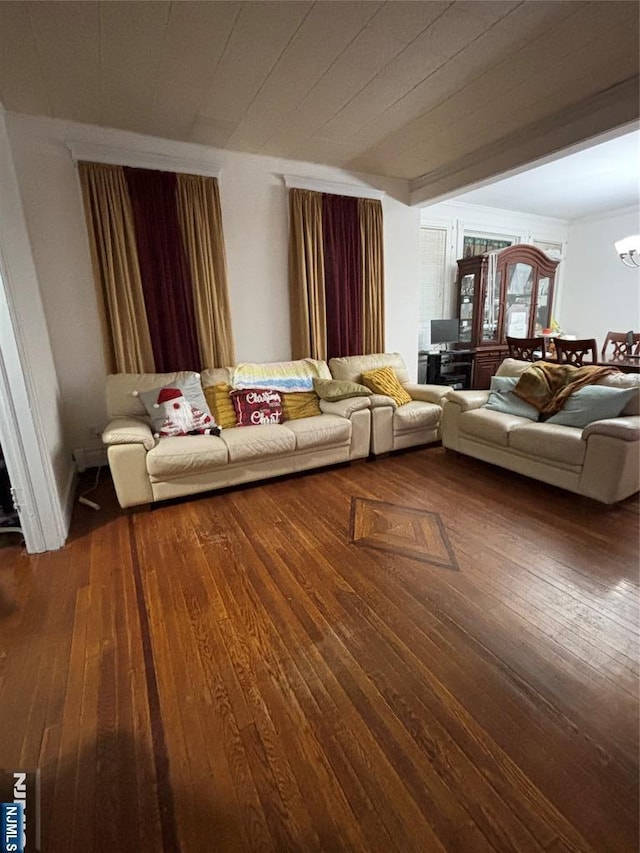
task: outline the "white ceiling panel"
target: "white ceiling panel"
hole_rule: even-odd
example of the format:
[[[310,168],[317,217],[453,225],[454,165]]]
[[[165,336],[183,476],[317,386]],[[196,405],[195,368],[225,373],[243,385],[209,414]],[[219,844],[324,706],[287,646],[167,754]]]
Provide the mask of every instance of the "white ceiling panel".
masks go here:
[[[558,100],[566,81],[587,79],[590,85],[576,87],[575,102],[608,85],[616,75],[611,73],[611,48],[609,36],[621,31],[620,9],[603,8],[605,4],[593,4],[559,22],[489,71],[431,110],[427,110],[415,123],[390,136],[379,146],[358,159],[351,167],[376,169],[380,162],[387,162],[405,177],[413,177],[437,140],[465,140],[463,150],[471,150],[521,127],[525,127],[553,111],[541,102],[542,96],[557,100],[559,110],[567,102]],[[631,61],[638,40],[631,29],[621,36],[621,49],[617,54],[617,62],[623,61],[632,67],[636,60]],[[577,24],[581,21],[586,27],[583,37],[576,39]],[[593,73],[593,64],[600,68],[598,74]],[[437,168],[442,164],[434,162],[431,168]],[[620,80],[628,76],[628,72],[620,75]]]
[[[357,3],[322,2],[315,5],[305,19],[230,138],[229,144],[240,149],[260,147],[270,138],[354,39],[383,4],[370,2]]]
[[[158,71],[158,83],[152,120],[154,134],[186,139],[194,124],[194,118],[206,96],[212,79],[241,8],[240,3],[232,2],[202,2],[198,3],[174,2],[171,6],[166,36]]]
[[[0,5],[0,100],[6,109],[41,115],[54,115],[38,54],[29,12],[29,6],[23,3],[5,2]]]
[[[167,2],[136,2],[100,2],[102,74],[102,93],[103,123],[144,132],[150,127],[158,90],[158,75],[166,36],[171,4]]]
[[[384,112],[448,61],[489,27],[511,10],[516,4],[497,2],[465,3],[453,5],[386,67],[328,123],[318,131],[323,137],[338,139],[354,135],[363,125],[375,121],[377,116]]]
[[[212,84],[200,109],[202,116],[228,121],[239,122],[277,63],[283,52],[312,8],[312,4],[300,2],[253,2],[243,4],[239,15],[214,75]]]
[[[440,15],[444,12],[449,4],[445,2],[415,3],[398,2],[386,4],[371,20],[349,47],[327,71],[290,118],[269,140],[262,148],[262,152],[287,156],[295,156],[305,139],[311,137],[375,77],[379,70],[394,59]]]
[[[43,75],[47,83],[48,94],[54,113],[74,119],[98,123],[101,119],[100,17],[99,3],[73,2],[46,3],[35,2],[27,4]]]
[[[409,180],[415,202],[485,179],[488,167],[495,173],[636,120],[640,111],[638,85],[640,6],[635,0],[363,0],[210,0],[157,0],[42,2],[0,1],[0,98],[6,109],[92,123],[219,147],[323,163]],[[532,146],[531,127],[539,128],[539,144]]]
[[[567,17],[580,9],[581,3],[546,2],[542,3],[523,4],[504,17],[472,44],[459,53],[455,60],[447,62],[376,119],[365,126],[352,137],[357,149],[362,150],[367,141],[378,139],[384,140],[374,149],[377,158],[397,158],[399,154],[425,141],[425,133],[436,120],[428,118],[431,110],[438,110],[437,123],[443,124],[457,119],[467,111],[471,104],[475,109],[487,98],[493,99],[498,91],[505,91],[504,72],[509,68],[509,85],[515,85],[514,74],[521,66],[520,58],[526,46]],[[498,81],[488,68],[501,68]],[[530,75],[527,70],[524,80]]]

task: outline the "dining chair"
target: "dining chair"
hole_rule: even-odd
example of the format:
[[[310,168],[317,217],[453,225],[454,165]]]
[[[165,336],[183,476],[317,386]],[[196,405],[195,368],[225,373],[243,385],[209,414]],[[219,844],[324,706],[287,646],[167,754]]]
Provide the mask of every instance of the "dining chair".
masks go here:
[[[576,339],[572,340],[560,338],[553,338],[558,362],[563,363],[568,363],[577,366],[581,366],[584,364],[595,364],[598,360],[596,339]]]
[[[541,336],[529,338],[522,338],[506,336],[506,340],[509,350],[509,357],[525,361],[532,361],[543,360],[547,357],[545,338]]]
[[[632,343],[630,340],[630,334],[622,332],[610,332],[607,333],[602,350],[602,358],[610,360],[623,360],[629,355],[640,355],[640,333],[631,333],[632,337]]]

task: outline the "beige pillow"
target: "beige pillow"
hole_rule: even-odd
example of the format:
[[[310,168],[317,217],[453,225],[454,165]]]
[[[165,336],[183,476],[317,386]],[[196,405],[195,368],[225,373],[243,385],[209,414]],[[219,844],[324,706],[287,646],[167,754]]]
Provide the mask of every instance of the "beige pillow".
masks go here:
[[[411,398],[407,391],[403,388],[398,379],[393,368],[389,367],[384,367],[362,373],[362,378],[364,384],[377,394],[385,395],[390,397],[396,402],[398,406],[411,402]]]
[[[373,393],[370,389],[363,385],[345,380],[325,379],[314,378],[313,382],[315,391],[320,398],[326,401],[334,402],[353,397],[362,396],[369,396]]]

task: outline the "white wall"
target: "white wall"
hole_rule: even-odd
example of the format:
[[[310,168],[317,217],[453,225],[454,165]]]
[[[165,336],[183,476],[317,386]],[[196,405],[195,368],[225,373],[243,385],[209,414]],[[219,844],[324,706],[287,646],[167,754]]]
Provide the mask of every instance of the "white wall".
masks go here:
[[[0,287],[4,287],[3,295],[4,317],[10,326],[0,342],[9,384],[11,403],[21,426],[20,444],[27,455],[26,475],[31,483],[21,485],[32,490],[40,521],[43,547],[54,548],[63,544],[70,519],[74,466],[63,435],[60,392],[40,290],[29,239],[3,110],[0,106],[0,264],[1,268]]]
[[[221,168],[220,191],[227,255],[231,308],[237,360],[275,361],[290,358],[289,306],[287,272],[288,222],[287,194],[281,175],[288,174],[373,187],[387,192],[383,200],[386,297],[386,349],[401,352],[413,377],[417,369],[417,315],[419,267],[419,209],[407,207],[408,183],[360,175],[318,165],[243,154],[87,125],[7,113],[7,124],[61,390],[66,432],[70,447],[96,447],[92,429],[105,423],[104,392],[105,375],[95,294],[79,182],[66,143],[72,139],[122,149],[124,162],[127,150],[209,162]]]
[[[565,269],[565,283],[558,311],[558,318],[563,331],[580,337],[595,337],[600,349],[608,331],[640,331],[640,269],[627,268],[620,260],[614,248],[615,241],[627,236],[640,233],[640,212],[636,209],[625,209],[611,212],[600,217],[574,221],[570,226]]]

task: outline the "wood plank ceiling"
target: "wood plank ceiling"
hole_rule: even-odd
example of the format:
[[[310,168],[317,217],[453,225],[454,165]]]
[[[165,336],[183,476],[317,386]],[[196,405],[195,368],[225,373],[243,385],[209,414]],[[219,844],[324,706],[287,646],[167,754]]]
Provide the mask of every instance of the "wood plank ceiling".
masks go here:
[[[622,84],[635,90],[638,77],[638,4],[634,2],[531,2],[440,2],[416,2],[0,2],[0,100],[7,110],[80,121],[235,150],[314,162],[419,182],[422,176],[451,171],[471,156],[549,123],[558,125],[566,112]],[[617,113],[609,123],[621,122]]]

